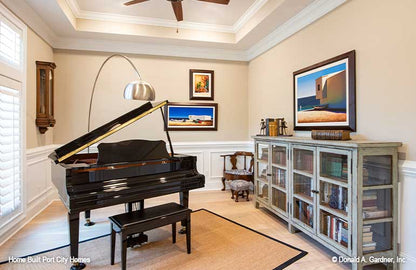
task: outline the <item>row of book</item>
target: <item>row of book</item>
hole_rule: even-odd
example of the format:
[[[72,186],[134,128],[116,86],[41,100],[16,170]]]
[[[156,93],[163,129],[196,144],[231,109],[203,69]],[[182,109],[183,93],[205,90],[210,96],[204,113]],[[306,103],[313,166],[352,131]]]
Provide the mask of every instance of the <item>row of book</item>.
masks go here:
[[[281,187],[284,188],[286,187],[286,171],[275,167],[273,167],[273,174],[272,183]]]
[[[348,165],[347,160],[342,158],[343,157],[329,156],[325,156],[327,157],[321,159],[321,172],[322,174],[338,178],[344,179],[348,179]]]
[[[283,210],[284,211],[286,211],[286,195],[285,193],[278,190],[273,190],[272,194],[273,194],[272,200],[272,204],[277,207]]]
[[[346,247],[348,247],[348,223],[344,220],[335,216],[331,215],[326,215],[326,226],[325,226],[323,231],[327,233],[325,234],[330,238],[337,242]]]
[[[314,154],[303,151],[294,151],[295,155],[294,159],[295,163],[295,169],[304,171],[308,172],[313,173],[313,166],[314,168],[313,159],[313,155]]]
[[[312,197],[311,189],[312,191],[311,184],[311,179],[307,177],[301,175],[295,174],[294,178],[293,189],[295,194],[299,194],[309,196],[307,197]]]
[[[371,225],[364,225],[363,228],[363,252],[370,252],[376,250],[376,243],[377,242],[373,241],[373,233],[371,230]]]
[[[286,166],[286,152],[285,148],[279,147],[273,147],[273,151],[272,162],[275,164],[279,164],[283,166]]]
[[[371,191],[366,191],[363,193],[363,197],[362,201],[363,205],[363,219],[370,219],[387,217],[389,215],[389,211],[385,209],[379,209],[378,207],[378,203],[382,202],[386,203],[384,199],[386,198],[382,198],[382,201],[378,196],[378,192],[377,190],[373,190]]]
[[[329,205],[330,208],[342,210],[348,212],[348,191],[346,188],[328,183],[324,182],[323,187],[323,202]]]
[[[313,227],[313,206],[299,200],[296,200],[296,204],[298,208],[298,219],[311,227]]]

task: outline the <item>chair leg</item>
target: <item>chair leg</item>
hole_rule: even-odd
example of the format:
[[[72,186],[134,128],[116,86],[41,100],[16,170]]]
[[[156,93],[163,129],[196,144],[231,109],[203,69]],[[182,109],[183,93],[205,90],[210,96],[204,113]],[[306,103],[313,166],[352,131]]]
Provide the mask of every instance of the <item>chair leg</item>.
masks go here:
[[[115,242],[116,234],[112,223],[111,225],[111,265],[114,265],[115,253]]]
[[[245,200],[249,201],[249,190],[246,190],[247,195],[247,199]]]
[[[231,189],[231,193],[232,195],[231,199],[234,199],[234,190]]]
[[[127,238],[123,232],[120,233],[121,253],[121,268],[122,270],[126,270],[126,264],[127,246]]]
[[[225,191],[226,186],[225,185],[225,179],[226,178],[222,177],[222,180],[223,188],[220,190]]]
[[[187,249],[187,253],[190,254],[191,252],[191,218],[189,213],[186,221],[186,235]]]
[[[235,197],[235,202],[238,202],[238,198],[239,196],[238,191],[234,191],[235,195],[234,193]]]
[[[175,244],[176,242],[176,222],[174,223],[172,223],[172,243]]]

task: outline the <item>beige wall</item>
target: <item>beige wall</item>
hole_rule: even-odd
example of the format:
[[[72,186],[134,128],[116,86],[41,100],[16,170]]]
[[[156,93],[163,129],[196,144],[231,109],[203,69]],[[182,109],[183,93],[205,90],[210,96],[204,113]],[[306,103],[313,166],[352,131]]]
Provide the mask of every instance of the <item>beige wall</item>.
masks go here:
[[[249,136],[258,132],[260,119],[266,117],[285,117],[292,128],[293,124],[293,72],[313,64],[354,49],[356,50],[357,130],[358,137],[374,140],[388,140],[405,142],[402,151],[407,152],[407,159],[416,160],[416,127],[415,123],[416,109],[416,33],[415,29],[416,21],[414,14],[416,7],[416,1],[412,0],[393,1],[389,0],[353,0],[348,2],[254,60],[249,63]],[[310,135],[304,132],[299,135]]]
[[[248,110],[247,87],[248,65],[243,63],[185,59],[129,55],[130,58],[140,71],[143,79],[151,83],[156,91],[156,100],[166,100],[180,102],[189,102],[189,69],[206,69],[215,71],[215,102],[218,103],[219,114],[218,131],[198,131],[194,132],[180,131],[174,131],[170,132],[173,142],[194,141],[230,141],[247,140],[248,134],[248,121],[247,116]],[[55,51],[54,58],[57,66],[56,73],[56,127],[54,135],[54,143],[66,143],[87,132],[87,120],[90,95],[95,77],[100,66],[109,54],[89,52],[61,51]],[[96,87],[96,94],[93,101],[92,120],[92,129],[111,120],[143,103],[139,101],[124,100],[122,96],[125,85],[136,78],[134,71],[126,60],[119,58],[113,58],[105,66],[102,71]],[[106,139],[106,141],[117,141],[125,139],[143,138],[148,139],[166,139],[163,129],[163,122],[160,112],[157,111],[147,117]]]
[[[26,94],[27,96],[26,101],[27,105],[26,118],[26,148],[32,148],[47,145],[53,143],[53,128],[49,128],[45,134],[41,134],[35,124],[36,114],[36,65],[35,61],[44,61],[53,62],[53,51],[51,47],[29,28],[28,27],[27,36],[27,90]]]

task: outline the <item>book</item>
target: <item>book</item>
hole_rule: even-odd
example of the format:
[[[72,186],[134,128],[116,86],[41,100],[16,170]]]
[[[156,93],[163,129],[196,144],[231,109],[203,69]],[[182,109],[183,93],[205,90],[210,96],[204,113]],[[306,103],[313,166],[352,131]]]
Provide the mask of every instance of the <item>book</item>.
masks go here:
[[[312,139],[319,140],[350,140],[350,131],[346,130],[312,130],[311,135]]]
[[[373,211],[363,211],[363,219],[369,219],[385,217],[388,215],[388,211],[386,210],[377,210]]]

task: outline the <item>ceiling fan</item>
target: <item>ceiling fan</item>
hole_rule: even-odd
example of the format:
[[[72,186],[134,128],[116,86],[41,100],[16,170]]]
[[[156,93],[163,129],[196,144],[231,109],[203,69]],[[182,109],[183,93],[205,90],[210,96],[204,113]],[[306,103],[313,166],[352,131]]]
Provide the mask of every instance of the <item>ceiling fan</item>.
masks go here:
[[[182,3],[180,3],[184,0],[166,0],[171,2],[177,21],[181,21],[183,20],[183,16]],[[219,4],[228,5],[230,0],[196,0],[198,1],[209,2]],[[133,0],[125,3],[123,4],[127,6],[128,6],[148,1],[150,0]]]

